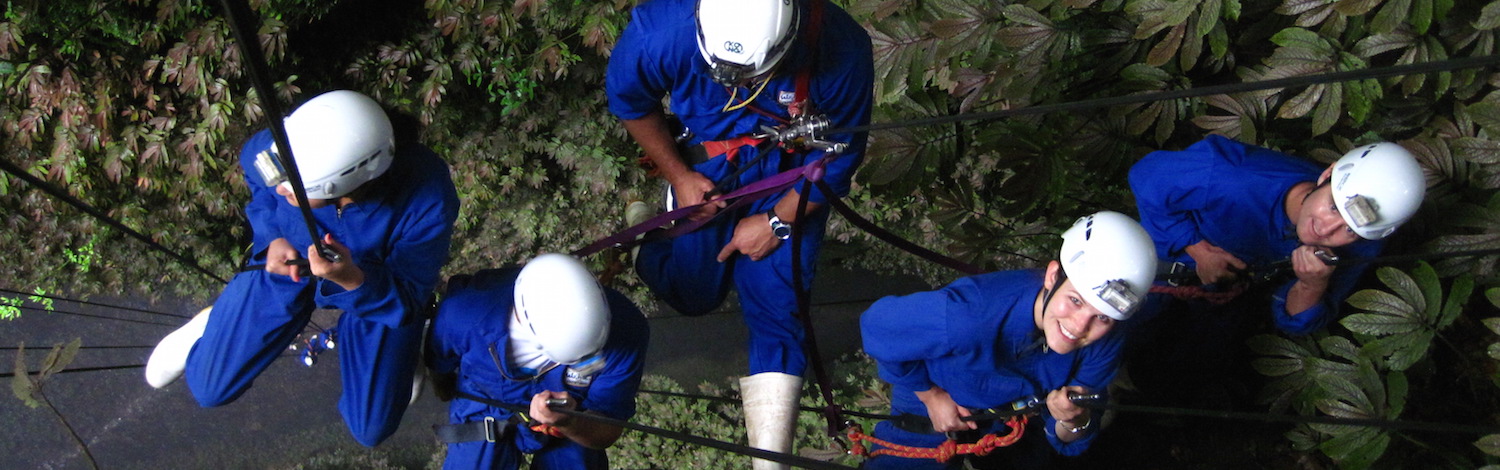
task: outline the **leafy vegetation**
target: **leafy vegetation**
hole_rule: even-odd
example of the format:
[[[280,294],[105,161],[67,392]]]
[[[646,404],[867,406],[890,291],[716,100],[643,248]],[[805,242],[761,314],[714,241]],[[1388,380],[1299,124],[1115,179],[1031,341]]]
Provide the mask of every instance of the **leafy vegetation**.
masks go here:
[[[17,348],[12,374],[11,385],[13,395],[28,407],[33,408],[45,407],[58,421],[67,432],[69,437],[79,450],[83,459],[91,468],[98,469],[98,464],[86,445],[66,418],[48,398],[44,392],[44,385],[54,376],[65,369],[75,358],[82,344],[81,339],[77,338],[66,344],[60,343],[54,346],[43,360],[38,370],[32,374],[25,359],[25,350],[24,343]]]
[[[519,261],[541,251],[567,251],[616,230],[625,200],[658,198],[660,185],[632,166],[638,151],[604,107],[603,65],[635,2],[441,0],[386,2],[250,0],[278,96],[264,98],[251,91],[228,24],[213,2],[198,0],[10,0],[0,20],[0,156],[217,272],[229,273],[243,256],[249,233],[239,210],[247,193],[235,163],[239,142],[264,123],[263,99],[279,99],[285,108],[324,90],[347,87],[375,96],[450,162],[463,203],[449,275]],[[1100,208],[1131,212],[1124,171],[1149,150],[1180,148],[1211,131],[1326,162],[1361,142],[1396,140],[1417,154],[1428,174],[1429,195],[1422,212],[1387,245],[1392,252],[1441,253],[1500,247],[1500,78],[1490,69],[1467,69],[1011,118],[905,128],[875,133],[849,202],[857,211],[919,243],[991,269],[1033,265],[1052,256],[1056,232],[1077,216]],[[841,3],[868,28],[875,45],[877,123],[1495,54],[1500,3],[1447,0],[1030,0],[886,0]],[[1267,395],[1274,408],[1309,414],[1460,421],[1493,412],[1494,365],[1471,356],[1495,340],[1476,336],[1474,289],[1494,299],[1500,255],[1446,259],[1376,273],[1389,292],[1364,291],[1350,299],[1358,312],[1313,339],[1256,338],[1260,370],[1277,378]],[[10,255],[0,272],[13,285],[73,293],[110,292],[207,298],[220,286],[10,176],[0,177],[0,248]],[[1484,462],[1476,450],[1435,443],[1424,436],[1310,425],[1287,434],[1298,447],[1356,468],[1419,453],[1460,468]],[[957,275],[880,243],[835,216],[829,236],[853,247],[848,263],[945,280]],[[1475,444],[1491,454],[1500,438],[1491,435]],[[627,272],[615,280],[628,289],[640,284]],[[1456,414],[1465,405],[1487,413]]]

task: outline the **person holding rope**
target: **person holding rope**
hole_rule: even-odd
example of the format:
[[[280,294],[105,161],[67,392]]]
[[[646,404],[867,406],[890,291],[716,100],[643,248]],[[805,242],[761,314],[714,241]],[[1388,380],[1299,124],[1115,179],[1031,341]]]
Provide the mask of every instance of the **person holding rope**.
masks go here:
[[[691,216],[697,220],[717,216],[716,220],[685,236],[643,244],[632,260],[639,275],[658,297],[684,315],[701,315],[718,307],[735,284],[750,338],[749,376],[741,380],[751,446],[784,453],[791,449],[790,435],[807,360],[803,346],[805,333],[798,320],[791,245],[799,243],[802,289],[810,286],[826,223],[825,201],[845,195],[867,144],[865,133],[826,136],[844,147],[840,155],[817,149],[776,148],[760,134],[767,129],[818,116],[835,128],[868,124],[873,102],[873,61],[870,37],[848,14],[826,0],[653,0],[636,7],[610,58],[605,82],[610,108],[668,183],[667,210],[707,203]],[[726,202],[715,197],[773,175],[809,164],[824,165],[823,178],[835,192],[789,190],[719,215]],[[627,207],[627,220],[635,226],[654,212],[639,201]],[[669,95],[671,112],[686,130],[670,129],[662,102]],[[792,224],[800,225],[801,239],[792,242]],[[767,468],[768,462],[756,460],[756,468]],[[808,209],[797,211],[804,198]]]
[[[1270,316],[1230,314],[1231,310],[1264,309],[1239,301],[1226,305],[1212,305],[1200,300],[1175,301],[1167,294],[1153,294],[1140,324],[1142,332],[1132,335],[1131,374],[1139,385],[1161,384],[1153,395],[1182,394],[1233,367],[1233,345],[1241,344],[1255,323],[1269,322],[1286,334],[1305,335],[1318,330],[1337,317],[1338,308],[1367,266],[1361,265],[1338,267],[1326,261],[1335,256],[1368,259],[1380,254],[1383,240],[1414,215],[1424,198],[1425,184],[1422,168],[1407,150],[1389,141],[1358,146],[1326,168],[1304,159],[1213,134],[1181,151],[1156,151],[1134,164],[1128,176],[1144,228],[1151,234],[1164,263],[1185,272],[1206,291],[1244,289],[1253,281],[1268,285],[1254,292],[1270,291]],[[1290,273],[1257,273],[1278,262],[1289,265]]]
[[[268,130],[254,134],[242,148],[240,161],[251,198],[245,210],[253,230],[252,265],[264,265],[237,273],[212,306],[163,339],[151,355],[145,373],[149,385],[160,389],[185,374],[189,389],[204,408],[234,402],[304,329],[316,307],[343,310],[337,326],[342,390],[338,407],[356,441],[372,447],[394,433],[412,397],[425,321],[420,312],[428,302],[447,254],[459,204],[447,164],[430,150],[414,142],[398,142],[389,117],[373,99],[354,91],[340,90],[320,94],[298,107],[284,122],[313,216],[327,246],[339,255],[338,261],[324,257],[315,247]]]
[[[619,439],[623,428],[553,411],[550,405],[627,421],[635,412],[635,396],[641,380],[650,329],[638,308],[616,290],[602,288],[578,259],[562,254],[542,254],[520,268],[494,269],[452,278],[433,325],[426,358],[439,398],[450,400],[450,425],[435,427],[440,439],[449,445],[444,469],[519,469],[524,454],[530,454],[532,469],[609,469],[605,449]],[[522,415],[482,402],[489,400],[523,406],[529,403],[529,413]]]
[[[1011,427],[1018,433],[1039,427],[1046,438],[1014,441],[1022,446],[1005,449],[1003,460],[1016,468],[1045,468],[1055,454],[1070,456],[1084,452],[1095,438],[1102,417],[1070,401],[1073,395],[1103,393],[1115,374],[1123,340],[1116,324],[1130,319],[1146,296],[1156,271],[1157,258],[1149,235],[1133,220],[1121,213],[1105,211],[1081,218],[1064,233],[1058,259],[1048,263],[1046,268],[987,273],[960,279],[938,290],[880,299],[860,319],[865,351],[875,360],[880,378],[892,384],[892,414],[898,418],[880,422],[874,430],[874,445],[865,469],[963,468],[964,459],[978,459],[981,455],[942,456],[924,459],[908,448],[943,449],[952,440],[973,442]],[[996,408],[1012,409],[1011,403],[1036,400],[1045,412],[1040,422],[1010,424],[1000,419],[973,419],[980,410]]]

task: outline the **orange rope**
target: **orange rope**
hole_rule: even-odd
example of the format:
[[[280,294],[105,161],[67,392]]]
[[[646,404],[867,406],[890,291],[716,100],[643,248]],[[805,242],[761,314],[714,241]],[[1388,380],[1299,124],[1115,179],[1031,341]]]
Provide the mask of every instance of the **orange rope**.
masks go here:
[[[1024,415],[1010,417],[1006,424],[1012,431],[1006,435],[986,434],[973,444],[960,444],[950,438],[936,448],[907,446],[891,443],[863,433],[860,426],[854,425],[849,428],[847,435],[851,444],[850,453],[854,455],[862,455],[868,457],[883,455],[917,459],[928,458],[944,463],[958,455],[971,454],[984,457],[997,448],[1010,446],[1019,441],[1024,434],[1024,430],[1028,422],[1028,417]],[[860,441],[867,441],[883,448],[868,451]]]
[[[1200,299],[1218,305],[1228,303],[1246,291],[1247,283],[1236,283],[1230,290],[1218,292],[1205,291],[1201,286],[1175,286],[1153,285],[1150,290],[1151,293],[1164,293],[1180,299]]]
[[[565,437],[562,433],[560,429],[558,429],[554,426],[545,424],[537,424],[529,427],[534,432],[544,434],[552,437],[559,438]]]

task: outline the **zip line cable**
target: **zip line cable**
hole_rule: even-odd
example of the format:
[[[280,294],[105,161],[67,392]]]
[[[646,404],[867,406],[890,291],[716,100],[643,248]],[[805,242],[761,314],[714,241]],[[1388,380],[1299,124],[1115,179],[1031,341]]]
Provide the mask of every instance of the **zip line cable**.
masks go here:
[[[638,393],[692,399],[730,404],[737,404],[741,403],[740,399],[706,395],[698,395],[679,392],[639,389]],[[864,412],[840,408],[840,413],[842,414],[864,418],[886,420],[897,418],[893,415]],[[822,408],[798,405],[800,410],[806,412],[824,413],[826,410]]]
[[[331,262],[339,263],[341,256],[331,248],[324,244],[318,230],[295,158],[282,119],[282,113],[266,69],[267,63],[248,18],[253,14],[243,0],[220,0],[249,73],[254,90],[259,94],[261,106],[277,149],[275,154],[292,190],[312,242],[321,256]]]
[[[714,448],[733,453],[790,465],[802,468],[819,469],[852,469],[852,467],[790,454],[784,454],[751,447],[702,437],[690,434],[630,422],[596,414],[557,408],[550,408],[555,412],[579,419],[584,419],[680,441]],[[515,405],[459,392],[457,397],[510,411],[522,415],[527,415],[530,411],[529,406]]]
[[[48,299],[116,309],[134,311],[144,313],[182,318],[190,318],[192,316],[136,308],[81,300],[67,298],[42,294],[28,293],[0,288],[0,292],[26,296],[33,296]]]
[[[127,226],[88,204],[70,195],[66,192],[30,174],[25,170],[6,160],[0,158],[0,169],[17,177],[53,196],[138,240],[143,242],[153,249],[167,255],[177,261],[205,275],[222,283],[227,283],[227,281],[198,264],[195,260],[189,258],[158,243],[147,236]]]
[[[1344,418],[1328,416],[1306,416],[1226,411],[1198,409],[1103,403],[1095,401],[1084,405],[1086,407],[1119,412],[1185,416],[1232,420],[1258,421],[1300,424],[1319,424],[1370,427],[1394,430],[1487,435],[1492,434],[1500,434],[1500,426],[1482,426],[1446,423],[1389,420],[1365,418]]]
[[[142,324],[174,327],[179,327],[180,325],[168,323],[163,323],[140,320],[113,317],[76,312],[64,310],[25,306],[19,306],[15,308],[30,310],[40,312],[54,313],[92,318]]]
[[[134,365],[121,365],[113,366],[91,367],[68,369],[62,369],[56,373],[68,373],[85,372],[102,371],[141,368],[146,364],[136,364]],[[0,378],[14,377],[16,374],[13,372],[0,373]],[[27,371],[27,375],[36,375],[40,371]]]
[[[975,113],[958,114],[842,128],[825,131],[824,135],[862,132],[924,126],[963,121],[986,120],[998,118],[1072,111],[1129,104],[1137,104],[1171,100],[1311,85],[1458,70],[1472,68],[1482,68],[1500,64],[1500,55],[1489,55],[1365,69],[1299,76],[1253,82],[1247,82],[1120,96]]]
[[[94,349],[147,349],[154,348],[154,345],[147,345],[145,346],[80,346],[79,350]],[[23,348],[17,347],[0,347],[0,350],[20,350]],[[35,348],[25,348],[26,351],[46,351],[49,349]]]
[[[1127,413],[1183,416],[1233,420],[1274,422],[1296,424],[1318,424],[1369,427],[1396,430],[1486,435],[1491,434],[1500,434],[1500,426],[1485,426],[1413,421],[1404,421],[1364,418],[1346,418],[1327,416],[1306,416],[1210,410],[1203,409],[1134,405],[1108,403],[1097,400],[1079,401],[1080,406],[1089,408]],[[642,389],[640,393],[726,403],[739,403],[735,398]],[[899,418],[895,415],[859,412],[842,409],[843,414],[871,419],[890,420]],[[800,411],[822,413],[824,409],[804,406],[799,406]]]

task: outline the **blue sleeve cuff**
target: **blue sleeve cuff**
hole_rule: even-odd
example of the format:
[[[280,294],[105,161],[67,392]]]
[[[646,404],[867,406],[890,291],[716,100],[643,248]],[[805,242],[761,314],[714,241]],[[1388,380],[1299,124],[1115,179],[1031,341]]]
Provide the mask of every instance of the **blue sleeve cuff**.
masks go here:
[[[1048,441],[1057,452],[1061,455],[1070,457],[1079,455],[1087,451],[1093,441],[1097,437],[1099,423],[1089,423],[1094,430],[1081,438],[1071,442],[1064,442],[1057,437],[1055,430],[1057,421],[1049,415],[1044,417],[1043,421],[1043,425],[1046,437]],[[1091,419],[1100,419],[1100,416],[1092,416]]]
[[[1277,329],[1291,335],[1300,336],[1309,334],[1321,328],[1325,322],[1329,309],[1326,304],[1326,298],[1308,309],[1296,315],[1292,315],[1287,311],[1286,298],[1296,281],[1294,280],[1280,287],[1273,297],[1272,304],[1273,322]]]

